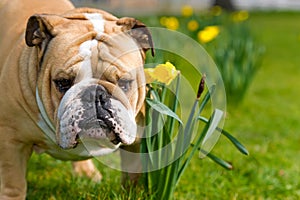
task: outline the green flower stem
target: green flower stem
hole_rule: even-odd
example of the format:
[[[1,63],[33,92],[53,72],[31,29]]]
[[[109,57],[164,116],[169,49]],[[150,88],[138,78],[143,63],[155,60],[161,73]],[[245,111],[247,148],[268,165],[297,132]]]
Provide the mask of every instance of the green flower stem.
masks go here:
[[[198,149],[198,148],[200,145],[206,134],[209,127],[209,123],[208,122],[204,128],[203,128],[202,132],[196,141],[196,144],[192,147],[191,151],[188,156],[187,158],[182,165],[181,169],[178,171],[177,180],[178,183],[183,173],[190,162],[193,156]]]
[[[179,95],[179,87],[181,80],[180,72],[177,77],[176,87],[175,94],[174,98],[172,98],[173,100],[171,110],[175,113],[177,112],[178,104],[179,103],[177,98]],[[175,126],[175,118],[171,117],[170,118],[168,128],[168,129],[170,132],[170,134],[173,134]]]
[[[240,151],[248,154],[248,152],[236,139],[227,132],[217,127],[218,121],[215,120],[215,114],[212,115],[209,120],[200,116],[201,113],[210,100],[211,96],[215,89],[215,86],[212,86],[202,99],[201,96],[204,90],[205,82],[205,74],[201,79],[196,97],[191,109],[185,126],[176,113],[178,106],[177,96],[179,95],[180,76],[177,77],[176,90],[174,94],[168,90],[164,85],[157,83],[153,83],[148,89],[146,101],[146,122],[147,126],[145,130],[145,137],[142,141],[142,147],[141,149],[143,153],[149,153],[149,158],[143,163],[144,169],[149,170],[145,175],[145,185],[150,193],[156,195],[155,199],[161,199],[168,200],[173,198],[175,188],[192,158],[197,151],[201,151],[218,164],[227,169],[232,169],[231,165],[225,161],[210,153],[200,149],[201,144],[207,133],[211,126],[225,135]],[[205,122],[205,126],[199,130],[192,142],[192,137],[195,127],[199,124],[199,120]],[[165,158],[169,159],[170,157],[177,158],[172,163],[167,166],[163,166]],[[162,149],[171,142],[177,132],[176,140],[172,143],[170,148],[163,152]],[[194,144],[190,144],[194,141]],[[156,169],[158,170],[152,171],[150,171]]]
[[[184,134],[183,147],[188,147],[188,146],[191,142],[192,133],[194,128],[195,122],[195,113],[199,103],[200,98],[204,90],[205,85],[205,81],[206,77],[204,74],[203,77],[201,79],[198,89],[196,98],[192,108],[189,115],[187,123],[184,130]],[[196,149],[193,148],[188,157],[185,161],[184,159],[183,161],[184,157],[183,155],[180,160],[181,164],[181,166],[178,171],[177,173],[176,184],[177,185],[183,173],[190,161],[194,154]],[[185,149],[181,149],[182,153],[182,154],[186,154],[185,151],[186,153],[188,149],[187,148]],[[203,139],[204,138],[203,134],[202,134],[199,136]],[[200,146],[200,141],[199,144]]]

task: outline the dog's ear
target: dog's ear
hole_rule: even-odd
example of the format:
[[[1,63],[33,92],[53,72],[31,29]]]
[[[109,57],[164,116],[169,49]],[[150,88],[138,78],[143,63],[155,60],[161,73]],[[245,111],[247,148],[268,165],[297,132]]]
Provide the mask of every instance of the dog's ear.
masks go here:
[[[54,28],[63,18],[56,15],[52,15],[42,14],[40,15],[34,15],[30,17],[27,23],[25,38],[26,44],[31,47],[33,46],[37,46],[41,47],[47,44],[51,39],[56,34]]]
[[[121,18],[116,22],[117,24],[123,26],[123,31],[129,31],[129,33],[138,43],[145,52],[150,49],[151,49],[151,53],[153,57],[155,53],[152,37],[151,34],[149,30],[146,26],[146,25],[139,21],[133,18],[126,17],[122,17],[124,18]]]

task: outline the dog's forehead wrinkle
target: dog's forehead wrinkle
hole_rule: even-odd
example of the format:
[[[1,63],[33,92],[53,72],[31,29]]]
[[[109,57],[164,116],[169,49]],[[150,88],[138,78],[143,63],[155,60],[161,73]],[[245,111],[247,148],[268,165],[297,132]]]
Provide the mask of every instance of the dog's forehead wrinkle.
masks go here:
[[[77,69],[79,64],[84,60],[83,57],[78,54],[74,56],[70,56],[70,58],[67,58],[65,63],[63,63],[64,68],[60,68],[58,69],[56,74],[61,73],[65,73],[69,75],[73,74],[71,75],[75,76],[78,72],[78,70]]]
[[[109,48],[108,47],[104,45],[99,45],[102,47],[99,51],[99,62],[105,62],[102,64],[106,65],[105,68],[107,68],[104,72],[104,73],[109,71],[112,72],[119,74],[127,73],[137,67],[130,64],[126,64],[122,59],[124,59],[125,56],[126,58],[126,54],[122,53],[124,54],[118,53],[120,54],[115,55],[116,53],[111,52]]]

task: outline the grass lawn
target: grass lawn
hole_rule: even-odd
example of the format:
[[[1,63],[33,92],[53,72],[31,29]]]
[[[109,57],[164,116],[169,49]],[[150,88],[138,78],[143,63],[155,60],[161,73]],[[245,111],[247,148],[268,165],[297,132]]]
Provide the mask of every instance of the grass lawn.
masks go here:
[[[234,171],[228,171],[224,169],[207,159],[201,160],[195,157],[183,176],[176,190],[175,199],[293,199],[300,199],[300,150],[300,122],[300,97],[299,93],[300,63],[300,13],[285,13],[276,12],[272,13],[252,13],[249,22],[253,31],[266,48],[266,54],[261,68],[255,77],[243,103],[237,107],[229,105],[225,128],[240,140],[248,149],[251,155],[247,157],[242,155],[223,137],[218,142],[213,152],[234,165]],[[57,161],[46,155],[34,155],[29,164],[28,179],[28,199],[145,199],[145,195],[142,189],[134,189],[128,192],[120,187],[120,172],[96,163],[104,176],[104,181],[100,184],[91,183],[87,178],[76,178],[72,176],[70,162]]]

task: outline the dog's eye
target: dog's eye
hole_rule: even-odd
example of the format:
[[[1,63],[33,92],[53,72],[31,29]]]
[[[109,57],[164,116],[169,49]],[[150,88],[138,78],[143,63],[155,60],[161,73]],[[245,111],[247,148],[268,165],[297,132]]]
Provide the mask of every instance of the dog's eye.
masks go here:
[[[54,80],[54,82],[56,86],[59,91],[59,92],[63,93],[67,92],[68,88],[69,90],[73,83],[73,80],[71,79],[56,79],[58,80]]]
[[[121,80],[118,81],[118,85],[124,92],[128,92],[131,86],[132,80],[119,79]]]

